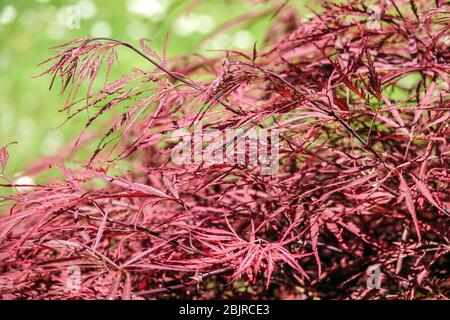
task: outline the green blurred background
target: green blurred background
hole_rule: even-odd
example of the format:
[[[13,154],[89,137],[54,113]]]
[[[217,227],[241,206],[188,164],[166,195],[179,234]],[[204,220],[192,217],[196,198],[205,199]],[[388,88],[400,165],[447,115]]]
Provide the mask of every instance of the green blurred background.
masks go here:
[[[42,156],[54,154],[66,143],[79,134],[86,117],[79,117],[59,127],[66,115],[57,111],[63,104],[64,98],[58,95],[57,91],[48,92],[50,76],[33,79],[31,76],[43,71],[45,67],[37,67],[38,63],[53,55],[49,48],[77,38],[92,36],[108,36],[137,44],[140,38],[148,39],[149,46],[159,54],[162,50],[166,37],[169,36],[167,53],[169,57],[184,53],[195,52],[203,54],[218,54],[207,50],[222,49],[230,49],[251,50],[255,41],[261,40],[266,29],[271,24],[271,15],[226,29],[207,41],[202,41],[209,34],[221,29],[226,22],[244,14],[253,14],[269,8],[271,4],[260,4],[250,1],[205,0],[201,1],[167,0],[85,0],[79,1],[59,0],[0,0],[0,147],[14,141],[19,143],[9,146],[10,158],[6,173],[9,177],[19,176],[21,171],[32,161]],[[130,51],[122,50],[119,53],[119,63],[113,67],[112,77],[124,74],[134,67],[146,67],[144,61]],[[295,5],[301,6],[301,1],[296,1]]]

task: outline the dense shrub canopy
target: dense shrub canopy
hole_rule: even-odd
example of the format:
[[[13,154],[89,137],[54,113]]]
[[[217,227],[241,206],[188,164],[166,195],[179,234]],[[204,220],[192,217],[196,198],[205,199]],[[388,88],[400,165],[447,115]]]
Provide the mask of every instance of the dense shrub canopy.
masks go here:
[[[252,52],[225,51],[217,58],[186,56],[168,60],[152,51],[143,40],[138,46],[111,39],[78,39],[56,48],[58,54],[48,61],[52,82],[60,79],[68,100],[63,110],[71,117],[88,109],[90,117],[85,129],[109,112],[122,112],[99,137],[100,144],[88,162],[71,170],[61,163],[51,163],[66,176],[48,185],[12,186],[17,192],[3,201],[11,206],[10,214],[0,220],[0,298],[116,299],[177,297],[192,298],[444,298],[449,296],[448,270],[450,197],[449,80],[450,6],[442,1],[377,1],[369,8],[361,1],[325,3],[322,12],[305,22],[289,4],[279,7],[264,43],[256,44]],[[179,165],[170,156],[178,145],[169,134],[181,129],[191,132],[197,123],[224,136],[227,129],[257,128],[279,132],[279,168],[268,175],[262,173],[259,166],[248,163],[216,163],[201,161]],[[98,75],[107,73],[116,60],[118,47],[126,47],[149,62],[149,70],[133,69],[129,74],[94,93],[91,89]],[[81,276],[80,290],[66,290],[73,266],[79,268]],[[380,270],[381,288],[367,287],[368,270]],[[1,151],[2,167],[7,163],[6,147]],[[86,96],[78,94],[82,87],[88,87]]]

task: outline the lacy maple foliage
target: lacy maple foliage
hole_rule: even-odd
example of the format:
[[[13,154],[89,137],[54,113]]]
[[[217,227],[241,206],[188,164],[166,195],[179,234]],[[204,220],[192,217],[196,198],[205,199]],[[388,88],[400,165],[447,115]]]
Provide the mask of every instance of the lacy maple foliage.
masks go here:
[[[66,92],[67,102],[63,109],[70,118],[88,109],[87,131],[96,120],[104,123],[96,129],[100,142],[87,163],[71,170],[60,162],[50,164],[66,177],[45,185],[19,186],[7,182],[16,192],[2,201],[11,207],[9,215],[0,219],[0,298],[125,299],[177,297],[186,298],[383,298],[420,299],[449,297],[450,134],[449,73],[450,6],[444,1],[374,1],[379,10],[377,20],[363,1],[325,2],[320,13],[305,21],[289,3],[278,8],[264,42],[248,52],[226,50],[215,58],[190,55],[169,59],[156,53],[142,40],[138,46],[110,38],[78,39],[56,48],[57,54],[44,63],[50,67],[41,74],[50,76]],[[262,128],[279,131],[279,169],[271,175],[262,175],[258,166],[201,162],[181,166],[174,164],[170,156],[177,144],[169,134],[180,129],[190,130],[200,121],[208,129]],[[93,93],[97,76],[107,74],[117,59],[117,49],[132,50],[149,64],[149,70],[134,69],[118,81],[107,81],[102,89]],[[80,290],[67,290],[68,268],[74,266],[80,269]],[[375,266],[381,271],[381,288],[367,287],[368,268]],[[110,112],[121,113],[112,122],[102,117]],[[2,148],[2,167],[6,166],[7,150]]]

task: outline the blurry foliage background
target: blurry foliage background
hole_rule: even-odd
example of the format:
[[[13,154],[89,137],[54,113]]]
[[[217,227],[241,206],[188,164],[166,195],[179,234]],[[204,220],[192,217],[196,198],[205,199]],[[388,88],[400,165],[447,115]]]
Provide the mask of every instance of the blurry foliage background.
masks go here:
[[[54,54],[49,48],[77,38],[92,36],[106,36],[137,44],[140,38],[148,39],[149,46],[160,54],[168,35],[168,57],[193,51],[202,54],[213,54],[207,50],[225,49],[251,50],[255,41],[261,40],[267,27],[271,22],[271,15],[235,26],[206,41],[201,42],[208,34],[220,28],[225,23],[241,15],[259,11],[270,6],[266,4],[258,4],[251,1],[209,0],[199,1],[169,0],[85,0],[78,1],[57,0],[0,0],[0,146],[16,140],[18,144],[10,145],[10,159],[6,173],[11,177],[20,176],[20,172],[32,161],[44,155],[54,154],[66,143],[74,138],[80,131],[86,119],[86,115],[73,120],[59,127],[66,115],[57,111],[63,104],[64,98],[58,95],[58,90],[48,92],[50,80],[49,76],[35,79],[31,77],[46,69],[36,65]],[[119,50],[119,63],[113,66],[112,77],[127,73],[133,67],[149,68],[140,57],[128,50]],[[296,0],[295,5],[301,6],[302,1]],[[81,19],[76,20],[77,10]]]

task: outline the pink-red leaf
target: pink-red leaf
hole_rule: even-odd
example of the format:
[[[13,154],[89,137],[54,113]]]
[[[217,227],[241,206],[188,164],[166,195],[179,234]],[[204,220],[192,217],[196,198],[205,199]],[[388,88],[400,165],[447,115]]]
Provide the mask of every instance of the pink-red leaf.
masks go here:
[[[409,212],[412,218],[416,231],[419,242],[421,242],[421,235],[420,231],[416,212],[414,202],[412,195],[412,193],[404,178],[401,174],[399,174],[400,182],[400,190],[404,196],[406,205]]]

